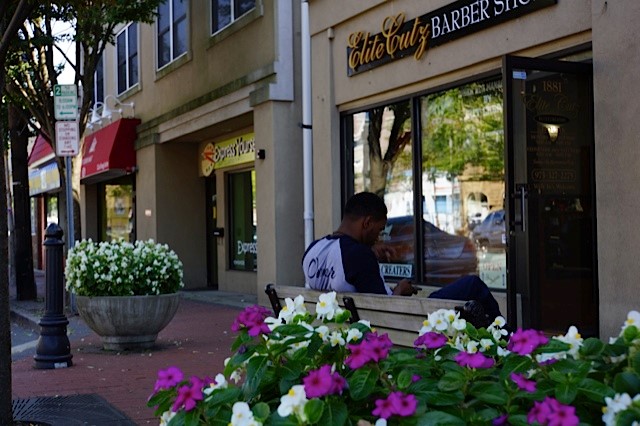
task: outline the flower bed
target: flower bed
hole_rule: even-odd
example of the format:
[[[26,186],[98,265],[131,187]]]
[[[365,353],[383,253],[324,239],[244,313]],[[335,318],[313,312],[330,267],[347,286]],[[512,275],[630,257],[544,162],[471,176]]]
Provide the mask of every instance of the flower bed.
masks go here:
[[[380,335],[364,321],[348,325],[349,312],[339,309],[334,292],[320,296],[315,316],[307,312],[302,297],[287,300],[278,318],[269,317],[270,311],[260,306],[248,307],[238,317],[232,327],[239,334],[232,348],[234,353],[225,363],[224,371],[213,378],[185,378],[176,366],[160,371],[153,394],[148,402],[161,418],[161,424],[178,425],[216,424],[247,425],[454,425],[576,425],[580,424],[637,425],[640,419],[640,312],[630,312],[619,336],[606,343],[594,338],[583,339],[574,326],[564,335],[548,338],[536,330],[518,330],[510,336],[504,328],[504,319],[499,317],[487,328],[477,329],[449,309],[430,313],[416,336],[415,349],[397,349],[386,335]]]

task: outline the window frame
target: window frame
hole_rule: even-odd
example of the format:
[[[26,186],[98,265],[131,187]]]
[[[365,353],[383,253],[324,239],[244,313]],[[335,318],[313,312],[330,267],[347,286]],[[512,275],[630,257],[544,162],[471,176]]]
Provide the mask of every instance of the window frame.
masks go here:
[[[137,22],[132,22],[124,27],[116,36],[116,85],[117,94],[121,95],[139,83],[139,28]],[[120,62],[120,47],[124,45],[124,63]],[[124,84],[121,88],[121,80],[120,69],[124,65]],[[135,40],[132,44],[130,37],[132,27],[135,28]],[[134,82],[132,73],[134,68],[134,61],[136,73]],[[120,42],[120,36],[124,36],[123,43]]]
[[[213,36],[223,31],[233,25],[237,21],[243,17],[247,15],[253,11],[258,7],[258,0],[253,0],[253,6],[248,9],[243,13],[239,13],[238,7],[240,0],[227,0],[230,4],[230,20],[225,26],[220,26],[216,28],[215,21],[215,11],[217,11],[219,7],[217,5],[220,0],[210,0],[209,4],[210,8],[209,20],[210,28],[210,35]]]
[[[255,184],[255,167],[249,168],[242,168],[225,173],[225,178],[228,194],[227,208],[229,230],[228,235],[228,247],[229,253],[227,266],[229,270],[241,272],[256,272],[258,260],[257,245],[257,217],[250,218],[255,220],[254,229],[254,235],[256,247],[256,252],[253,258],[254,259],[252,267],[248,268],[246,264],[242,267],[234,264],[236,257],[235,253],[237,248],[237,241],[234,241],[235,234],[234,230],[237,226],[235,219],[234,207],[236,202],[241,200],[234,199],[233,181],[235,177],[247,174],[249,175],[249,180],[253,186],[251,189],[252,197],[253,209],[257,201],[254,196],[256,191]]]
[[[166,2],[158,6],[157,10],[156,27],[156,70],[158,71],[165,68],[189,52],[189,2],[186,0],[167,0]],[[174,43],[178,25],[185,21],[184,38],[185,42],[184,51],[180,52],[176,52],[176,47]],[[169,58],[166,63],[161,64],[162,56],[161,54],[162,38],[167,32],[169,35]],[[167,29],[160,28],[160,13],[163,6],[167,7],[169,13]],[[174,16],[174,3],[177,1],[184,1],[184,15],[179,16],[176,20]]]
[[[92,102],[94,105],[99,102],[104,102],[105,95],[104,90],[105,85],[104,82],[105,73],[104,60],[104,54],[105,53],[101,54],[95,69],[94,75],[92,95]]]

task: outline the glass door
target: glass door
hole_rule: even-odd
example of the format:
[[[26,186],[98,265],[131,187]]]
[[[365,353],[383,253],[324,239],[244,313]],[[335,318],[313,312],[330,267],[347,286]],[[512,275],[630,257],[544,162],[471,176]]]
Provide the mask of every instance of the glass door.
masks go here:
[[[506,211],[508,231],[508,322],[527,328],[537,328],[549,333],[565,333],[569,325],[576,325],[583,335],[598,335],[597,275],[596,263],[592,69],[591,64],[543,60],[507,56],[503,65],[508,205]]]
[[[218,242],[222,240],[224,233],[222,229],[218,228],[217,219],[217,198],[215,172],[205,178],[206,196],[206,235],[207,257],[207,287],[218,289],[218,252],[217,248]]]

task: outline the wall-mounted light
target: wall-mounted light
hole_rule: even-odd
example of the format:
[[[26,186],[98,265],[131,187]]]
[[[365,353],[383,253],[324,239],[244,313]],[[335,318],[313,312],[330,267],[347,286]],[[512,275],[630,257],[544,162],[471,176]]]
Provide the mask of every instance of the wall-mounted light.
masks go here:
[[[258,149],[256,152],[256,159],[264,160],[266,157],[266,153],[265,149]]]
[[[555,143],[558,138],[560,131],[560,127],[565,124],[570,120],[566,117],[557,115],[547,114],[543,114],[535,116],[535,120],[542,125],[545,129],[550,141]]]

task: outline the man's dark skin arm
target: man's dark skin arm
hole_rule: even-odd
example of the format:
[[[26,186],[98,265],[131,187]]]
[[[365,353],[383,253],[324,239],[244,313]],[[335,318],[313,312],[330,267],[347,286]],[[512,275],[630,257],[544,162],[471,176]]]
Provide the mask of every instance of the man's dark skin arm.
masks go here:
[[[402,279],[395,287],[393,290],[393,295],[410,296],[417,293],[418,289],[412,285],[412,282],[408,279]]]

